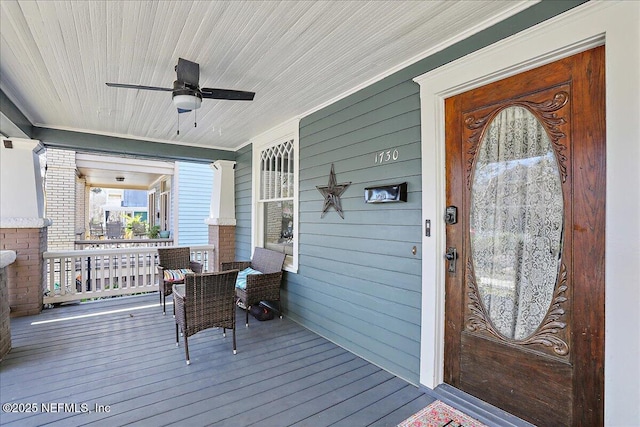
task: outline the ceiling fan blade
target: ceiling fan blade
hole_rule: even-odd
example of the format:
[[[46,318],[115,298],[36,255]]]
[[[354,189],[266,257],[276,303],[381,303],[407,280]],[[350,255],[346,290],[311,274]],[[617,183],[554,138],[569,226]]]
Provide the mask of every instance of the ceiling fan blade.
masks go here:
[[[176,65],[177,80],[186,84],[194,87],[192,88],[197,88],[199,84],[199,64],[182,58],[179,58],[177,66]]]
[[[253,101],[255,94],[254,92],[233,90],[226,89],[206,88],[201,88],[202,98],[215,99],[234,100],[247,101]]]
[[[134,85],[130,84],[110,83],[106,83],[107,86],[112,87],[124,88],[137,89],[145,90],[164,91],[173,91],[173,89],[171,88],[165,88],[152,86]]]

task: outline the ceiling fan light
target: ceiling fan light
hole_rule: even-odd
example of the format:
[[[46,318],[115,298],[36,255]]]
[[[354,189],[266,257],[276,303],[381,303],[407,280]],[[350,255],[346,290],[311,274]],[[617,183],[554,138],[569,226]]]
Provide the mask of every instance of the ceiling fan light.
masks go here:
[[[202,102],[201,98],[195,95],[185,94],[178,95],[173,95],[173,102],[176,107],[180,109],[187,110],[194,110],[200,108]]]

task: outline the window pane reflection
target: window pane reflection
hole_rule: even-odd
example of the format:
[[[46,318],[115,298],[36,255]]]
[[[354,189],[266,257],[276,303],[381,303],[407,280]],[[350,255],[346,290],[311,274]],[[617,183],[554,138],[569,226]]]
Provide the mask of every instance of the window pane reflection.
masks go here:
[[[288,255],[293,255],[293,226],[294,222],[293,213],[293,201],[290,200],[286,201],[264,202],[264,236],[265,248],[274,250],[285,253]]]

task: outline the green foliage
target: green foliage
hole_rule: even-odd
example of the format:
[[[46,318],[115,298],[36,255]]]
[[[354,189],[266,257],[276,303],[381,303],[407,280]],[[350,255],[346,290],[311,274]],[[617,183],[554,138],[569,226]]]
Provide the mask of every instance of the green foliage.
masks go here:
[[[147,233],[148,237],[154,239],[158,238],[160,230],[160,226],[159,225],[155,225],[151,227],[150,227]]]
[[[125,214],[125,221],[127,232],[129,238],[146,234],[147,222],[142,220],[142,215],[138,214],[134,216],[128,215],[130,214]]]
[[[144,221],[142,221],[142,216],[139,214],[133,216],[129,214],[124,214],[124,219],[126,226],[127,229],[132,230],[134,227],[134,225],[144,223]]]

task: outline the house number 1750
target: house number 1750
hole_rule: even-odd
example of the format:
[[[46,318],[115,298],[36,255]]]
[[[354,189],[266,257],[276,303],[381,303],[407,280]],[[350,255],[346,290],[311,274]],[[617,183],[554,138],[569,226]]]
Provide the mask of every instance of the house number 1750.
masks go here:
[[[399,156],[399,153],[397,149],[392,149],[394,150],[389,150],[377,152],[375,155],[375,164],[382,164],[388,162],[397,160]]]

